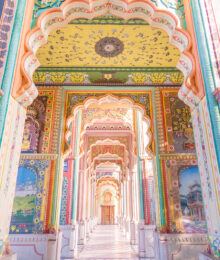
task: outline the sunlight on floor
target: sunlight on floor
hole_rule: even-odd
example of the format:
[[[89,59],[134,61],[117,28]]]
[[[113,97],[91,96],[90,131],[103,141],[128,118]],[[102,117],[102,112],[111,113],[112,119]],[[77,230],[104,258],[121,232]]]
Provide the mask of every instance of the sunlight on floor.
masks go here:
[[[99,259],[99,260],[103,259],[107,260],[108,259],[139,259],[137,256],[137,251],[135,247],[131,246],[129,240],[125,238],[120,229],[118,225],[98,225],[96,227],[87,243],[82,249],[79,253],[76,259],[81,260],[92,259],[94,260]]]

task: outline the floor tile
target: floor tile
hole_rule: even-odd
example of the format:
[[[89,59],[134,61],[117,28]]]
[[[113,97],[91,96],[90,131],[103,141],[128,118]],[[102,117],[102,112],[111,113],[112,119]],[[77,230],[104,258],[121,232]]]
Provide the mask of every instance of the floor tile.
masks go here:
[[[128,239],[127,240],[120,230],[118,225],[97,225],[93,232],[92,232],[89,240],[82,250],[75,259],[82,260],[113,260],[111,259],[118,260],[125,260],[129,259],[134,260],[139,259],[137,256],[136,248],[131,246]]]

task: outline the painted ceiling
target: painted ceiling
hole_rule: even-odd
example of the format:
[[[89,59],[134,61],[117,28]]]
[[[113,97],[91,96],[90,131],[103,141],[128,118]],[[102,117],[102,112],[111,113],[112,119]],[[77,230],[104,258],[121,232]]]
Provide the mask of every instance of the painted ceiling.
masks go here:
[[[41,65],[35,73],[33,77],[36,84],[62,84],[66,85],[71,84],[96,84],[103,83],[126,84],[143,84],[147,85],[162,84],[180,85],[183,81],[183,74],[175,68],[181,54],[178,49],[170,44],[168,34],[163,30],[151,27],[144,20],[136,19],[125,20],[111,15],[106,15],[89,20],[80,18],[71,21],[66,28],[61,28],[53,30],[48,37],[48,43],[40,48],[37,53],[37,57],[40,61]]]
[[[96,67],[100,66],[109,67],[175,67],[180,57],[180,53],[178,49],[170,44],[168,34],[161,30],[152,27],[148,25],[143,25],[97,24],[68,24],[67,28],[58,29],[54,30],[48,37],[48,43],[38,50],[37,56],[42,66],[57,67]]]

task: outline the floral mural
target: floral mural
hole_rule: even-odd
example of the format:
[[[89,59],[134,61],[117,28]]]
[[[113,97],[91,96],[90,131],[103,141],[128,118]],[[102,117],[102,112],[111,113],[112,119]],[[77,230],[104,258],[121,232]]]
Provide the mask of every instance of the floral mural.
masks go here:
[[[47,194],[46,190],[47,186],[48,171],[49,165],[49,160],[20,160],[20,166],[18,170],[18,174],[14,201],[11,222],[10,233],[22,234],[23,233],[42,233],[43,231],[44,214],[45,208],[44,208],[46,200]]]

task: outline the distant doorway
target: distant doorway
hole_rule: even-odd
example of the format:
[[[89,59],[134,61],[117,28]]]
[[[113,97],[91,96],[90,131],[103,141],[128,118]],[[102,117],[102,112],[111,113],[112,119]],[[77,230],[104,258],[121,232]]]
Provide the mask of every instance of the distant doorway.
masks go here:
[[[114,205],[108,206],[106,206],[102,205],[101,208],[101,224],[104,225],[108,225],[115,224],[115,220],[114,222],[115,216],[115,207]]]

